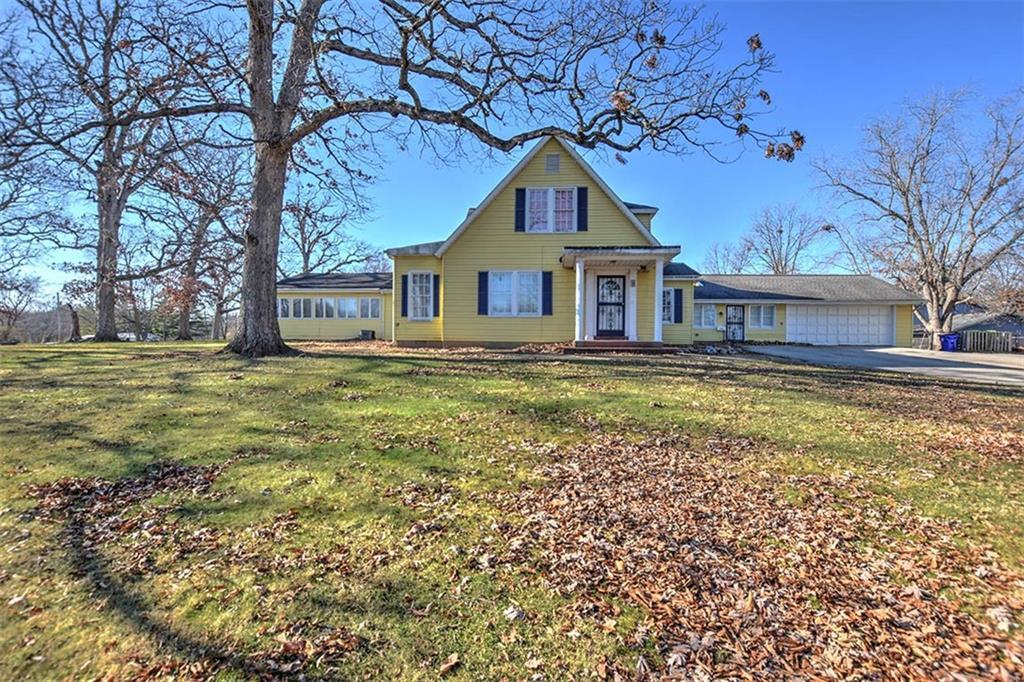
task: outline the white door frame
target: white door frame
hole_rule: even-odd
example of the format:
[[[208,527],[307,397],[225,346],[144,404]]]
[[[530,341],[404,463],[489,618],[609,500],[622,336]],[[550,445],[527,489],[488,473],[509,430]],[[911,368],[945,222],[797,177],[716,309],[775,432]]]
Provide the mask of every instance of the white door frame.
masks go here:
[[[608,266],[585,266],[585,340],[596,340],[597,308],[597,275],[624,276],[626,285],[625,326],[626,338],[631,341],[637,341],[637,322],[636,318],[637,304],[636,284],[637,280],[637,267],[627,268]]]

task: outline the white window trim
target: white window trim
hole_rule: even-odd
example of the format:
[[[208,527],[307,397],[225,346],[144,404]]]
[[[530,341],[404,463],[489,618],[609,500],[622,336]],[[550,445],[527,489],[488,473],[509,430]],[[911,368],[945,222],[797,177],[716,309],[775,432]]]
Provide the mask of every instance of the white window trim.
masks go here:
[[[358,313],[360,319],[381,319],[381,310],[380,297],[358,297],[358,301],[357,305]],[[378,301],[377,316],[372,316],[372,301]],[[362,305],[364,300],[367,301],[367,316],[362,316]]]
[[[716,304],[702,303],[695,303],[694,308],[694,328],[703,329],[717,329],[717,308]],[[714,311],[715,324],[710,325],[704,325],[703,314],[704,306],[710,306]]]
[[[566,234],[577,232],[578,218],[578,193],[576,187],[526,187],[524,222],[525,232],[536,234]],[[555,230],[555,192],[560,190],[570,192],[572,197],[572,229],[565,232],[559,232]],[[544,191],[548,193],[547,210],[547,220],[546,229],[531,229],[530,218],[530,193]]]
[[[541,270],[493,270],[488,272],[488,316],[497,317],[541,317],[543,312],[543,275]],[[519,313],[519,277],[520,273],[529,273],[537,275],[539,285],[537,303],[537,312]],[[512,279],[511,293],[512,297],[511,312],[494,312],[493,307],[493,299],[492,295],[494,274],[510,274]]]
[[[433,312],[434,288],[434,272],[427,270],[411,270],[406,273],[408,277],[408,295],[409,299],[407,303],[408,319],[412,321],[431,321],[434,317]],[[414,297],[413,292],[415,275],[428,275],[427,280],[429,284],[429,301],[428,308],[429,312],[427,316],[414,316]]]
[[[662,302],[662,320],[663,324],[674,324],[675,316],[675,288],[667,287],[663,287],[663,298],[667,293],[669,297],[669,302],[668,319],[665,319],[665,314],[664,299]]]
[[[348,295],[335,298],[335,319],[343,320],[352,319],[358,319],[359,315],[359,310],[358,297]],[[352,316],[347,315],[347,302],[351,300],[356,300],[356,314]]]
[[[278,297],[278,309],[277,313],[278,319],[291,319],[291,299],[287,297]],[[283,302],[283,306],[286,311],[284,315],[281,314]]]
[[[775,304],[753,304],[748,307],[748,316],[749,320],[748,327],[752,329],[774,329],[777,312]],[[772,324],[764,324],[764,308],[769,308],[773,309]],[[757,317],[754,314],[754,308],[758,309]]]
[[[293,297],[289,299],[292,306],[292,314],[290,319],[314,319],[315,309],[314,299],[310,297]],[[306,300],[310,305],[309,315],[303,314]],[[299,315],[295,315],[294,305],[295,301],[299,303]]]

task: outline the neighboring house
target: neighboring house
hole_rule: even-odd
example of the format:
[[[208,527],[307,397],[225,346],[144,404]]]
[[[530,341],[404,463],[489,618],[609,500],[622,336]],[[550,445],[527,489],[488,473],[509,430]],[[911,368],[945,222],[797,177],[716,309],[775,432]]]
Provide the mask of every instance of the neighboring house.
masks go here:
[[[981,306],[967,303],[957,303],[954,308],[952,327],[952,332],[975,331],[987,331],[1008,332],[1015,336],[1024,338],[1024,317],[1016,315],[991,311]],[[915,335],[925,335],[924,325],[916,317],[914,321]],[[927,312],[923,306],[918,310],[922,316],[926,316]]]
[[[389,249],[394,265],[394,274],[363,273],[291,277],[279,282],[280,322],[284,338],[353,338],[372,321],[380,322],[376,336],[404,345],[481,345],[512,346],[525,343],[613,341],[676,344],[724,340],[910,346],[912,339],[912,311],[919,297],[872,277],[820,275],[770,276],[702,275],[674,259],[681,247],[662,244],[651,230],[656,207],[622,201],[569,145],[551,137],[538,143],[445,240]],[[363,317],[362,302],[342,320],[337,317],[339,300],[373,295],[381,299],[380,317]]]

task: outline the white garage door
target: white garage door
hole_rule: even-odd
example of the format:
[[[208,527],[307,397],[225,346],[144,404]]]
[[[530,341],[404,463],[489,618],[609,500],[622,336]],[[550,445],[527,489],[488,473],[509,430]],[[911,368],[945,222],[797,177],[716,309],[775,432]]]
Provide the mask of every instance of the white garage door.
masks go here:
[[[787,341],[820,345],[892,345],[894,321],[893,306],[850,305],[791,305],[787,306]]]

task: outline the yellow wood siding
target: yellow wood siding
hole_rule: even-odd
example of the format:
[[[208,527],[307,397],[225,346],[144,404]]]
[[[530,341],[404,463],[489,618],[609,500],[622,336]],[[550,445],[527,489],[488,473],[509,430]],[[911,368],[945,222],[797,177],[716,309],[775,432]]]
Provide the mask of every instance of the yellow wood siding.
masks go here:
[[[903,347],[912,347],[913,343],[913,305],[898,305],[894,307],[895,323],[894,346]]]
[[[696,321],[694,315],[697,314],[691,315],[691,325],[693,328],[693,339],[694,343],[723,341],[724,337],[724,332],[717,329],[705,328],[700,328],[693,326]],[[725,320],[725,304],[718,304],[716,307],[716,326],[720,326],[724,328]]]
[[[663,323],[663,343],[677,345],[690,345],[693,341],[693,280],[674,280],[666,278],[664,282],[665,288],[678,288],[683,290],[683,317],[681,323]]]
[[[287,340],[344,340],[358,338],[363,329],[373,330],[378,339],[391,340],[391,330],[392,295],[388,293],[346,293],[341,290],[309,290],[300,292],[278,291],[278,299],[287,299],[306,298],[311,299],[311,310],[315,309],[312,299],[321,298],[337,299],[342,298],[376,298],[380,300],[381,318],[338,318],[336,309],[334,318],[306,318],[296,319],[290,316],[286,318],[280,317],[280,303],[278,303],[278,320],[282,336]]]
[[[442,325],[446,285],[442,278],[440,293],[443,314],[430,320],[411,320],[401,316],[402,298],[401,277],[412,271],[428,271],[435,274],[442,274],[442,261],[434,256],[396,256],[394,260],[393,301],[394,329],[394,338],[396,342],[428,342],[433,343],[443,341]]]
[[[651,230],[652,224],[652,220],[653,216],[650,214],[636,214],[637,219],[649,230]]]
[[[747,341],[774,342],[784,342],[786,337],[786,305],[775,304],[775,326],[771,329],[762,329],[749,326],[750,316],[750,305],[745,306],[745,318],[747,325],[745,328],[745,336]]]
[[[512,343],[570,341],[574,337],[575,277],[573,270],[564,268],[559,261],[564,246],[648,246],[648,242],[626,217],[557,142],[550,140],[466,229],[443,256],[444,286],[442,298],[443,341],[455,343],[476,342]],[[536,270],[552,272],[553,315],[536,317],[490,317],[477,314],[478,272],[492,270]],[[588,187],[588,232],[538,234],[514,231],[515,188],[520,187]],[[552,174],[544,172],[547,154],[560,155],[559,172]],[[647,307],[647,334],[649,339],[653,299]],[[638,318],[638,331],[645,329]]]

